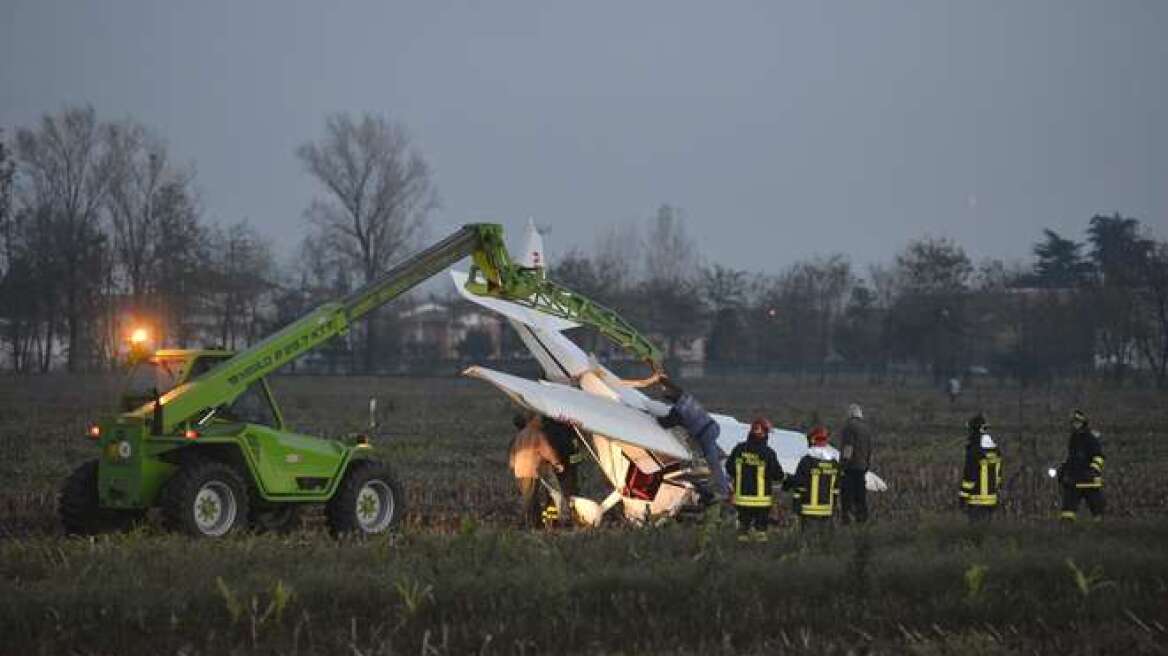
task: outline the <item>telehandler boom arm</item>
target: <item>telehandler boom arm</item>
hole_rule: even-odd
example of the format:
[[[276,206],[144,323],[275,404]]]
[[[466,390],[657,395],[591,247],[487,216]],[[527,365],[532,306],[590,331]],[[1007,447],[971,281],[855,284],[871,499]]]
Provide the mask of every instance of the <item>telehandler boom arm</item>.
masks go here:
[[[232,401],[256,381],[347,330],[350,324],[470,255],[474,262],[466,288],[473,293],[501,298],[592,327],[606,337],[648,363],[657,374],[661,371],[659,350],[616,313],[543,277],[541,271],[519,267],[512,261],[505,247],[501,225],[481,223],[467,225],[445,239],[414,255],[377,278],[339,301],[326,303],[200,376],[169,391],[154,403],[147,403],[130,413],[143,419],[152,417],[155,434],[171,434],[203,412]]]

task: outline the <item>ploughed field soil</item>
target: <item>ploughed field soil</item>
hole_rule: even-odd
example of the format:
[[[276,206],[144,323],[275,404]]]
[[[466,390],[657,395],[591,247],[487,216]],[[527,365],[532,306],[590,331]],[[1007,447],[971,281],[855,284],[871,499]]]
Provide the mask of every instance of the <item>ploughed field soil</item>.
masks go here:
[[[878,432],[874,467],[891,489],[869,496],[875,523],[865,529],[843,528],[808,539],[793,528],[785,500],[771,543],[740,545],[729,522],[711,514],[703,522],[635,530],[619,526],[559,533],[525,533],[514,529],[515,487],[505,465],[513,405],[485,383],[460,379],[280,377],[272,382],[289,426],[307,434],[339,436],[365,428],[369,396],[380,399],[380,426],[374,440],[405,484],[410,510],[397,534],[360,543],[333,540],[318,515],[309,512],[303,529],[289,536],[243,535],[217,542],[192,542],[148,525],[129,534],[65,540],[54,518],[56,487],[73,466],[97,454],[83,436],[86,424],[113,405],[118,381],[102,377],[0,377],[0,653],[322,653],[727,653],[1099,653],[1103,652],[1168,653],[1168,396],[1161,392],[1082,385],[1033,390],[973,388],[953,406],[933,388],[780,378],[704,379],[690,385],[709,408],[746,419],[764,413],[782,427],[803,427],[820,420],[838,428],[847,402],[861,402]],[[1068,411],[1084,407],[1104,437],[1110,515],[1104,524],[1056,525],[1057,491],[1044,472],[1064,456]],[[986,412],[1007,461],[1004,507],[993,526],[970,528],[955,511],[965,418],[979,410]],[[585,487],[602,496],[597,477],[585,477]]]

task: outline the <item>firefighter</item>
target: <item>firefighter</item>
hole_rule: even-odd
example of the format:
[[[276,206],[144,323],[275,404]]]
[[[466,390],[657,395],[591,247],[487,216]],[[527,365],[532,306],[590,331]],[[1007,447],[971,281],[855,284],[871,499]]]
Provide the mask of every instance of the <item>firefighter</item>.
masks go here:
[[[672,405],[666,416],[657,418],[659,425],[667,429],[677,426],[684,428],[693,440],[697,442],[708,465],[714,485],[714,498],[720,501],[728,498],[730,491],[729,485],[721,465],[721,452],[717,444],[717,439],[720,434],[720,427],[692,394],[686,392],[666,378],[660,383],[664,389],[664,398]]]
[[[1094,518],[1102,520],[1105,510],[1105,501],[1103,490],[1104,457],[1099,435],[1091,429],[1087,415],[1079,409],[1072,411],[1071,420],[1072,431],[1068,443],[1068,451],[1067,460],[1058,468],[1058,479],[1062,486],[1062,510],[1060,516],[1061,520],[1072,521],[1077,520],[1077,511],[1081,500],[1085,499],[1088,507]]]
[[[1002,459],[997,446],[988,431],[988,424],[983,414],[978,414],[967,421],[968,436],[965,452],[965,460],[960,492],[960,500],[971,522],[989,521],[999,502],[999,494],[1002,478]]]
[[[773,505],[772,487],[782,481],[784,474],[775,452],[766,444],[772,427],[771,422],[765,418],[758,418],[752,423],[746,440],[735,446],[724,464],[732,485],[733,493],[732,500],[737,512],[739,527],[739,541],[745,541],[751,539],[761,542],[767,541],[767,531],[771,509]]]
[[[562,470],[557,472],[557,479],[559,484],[562,502],[559,508],[553,505],[548,508],[555,508],[555,512],[545,512],[545,520],[559,521],[562,525],[571,523],[570,499],[576,494],[578,483],[578,468],[583,459],[583,453],[580,447],[576,430],[571,425],[545,416],[542,420],[542,427],[552,447],[556,452],[563,466]]]
[[[826,528],[830,526],[835,506],[835,499],[839,492],[837,484],[840,475],[839,452],[829,444],[829,432],[824,426],[816,426],[808,435],[808,440],[812,445],[798,464],[794,476],[787,479],[783,488],[793,490],[794,509],[800,520],[800,529],[819,528]]]
[[[534,415],[529,418],[521,414],[515,416],[514,423],[520,430],[513,440],[510,449],[509,462],[521,493],[521,515],[522,523],[525,528],[533,528],[548,520],[548,509],[539,509],[538,496],[540,470],[549,467],[558,473],[564,470],[563,465],[548,439],[542,427],[542,418],[538,415]]]
[[[865,523],[868,519],[868,510],[865,485],[867,473],[871,465],[873,442],[873,430],[865,420],[862,408],[859,404],[853,403],[848,406],[848,418],[841,432],[842,457],[840,462],[842,471],[841,482],[841,522],[847,524],[853,519],[859,523]]]

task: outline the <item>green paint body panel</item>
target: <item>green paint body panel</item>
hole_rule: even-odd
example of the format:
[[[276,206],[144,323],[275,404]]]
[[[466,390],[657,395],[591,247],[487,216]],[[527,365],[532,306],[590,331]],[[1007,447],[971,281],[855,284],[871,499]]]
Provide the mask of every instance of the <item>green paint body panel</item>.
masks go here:
[[[332,497],[350,461],[374,455],[370,447],[296,434],[283,429],[283,420],[264,377],[332,338],[345,333],[354,322],[468,256],[474,259],[467,287],[472,293],[505,299],[590,326],[660,371],[660,354],[656,347],[614,312],[544,278],[543,272],[515,266],[505,247],[501,225],[469,224],[445,239],[411,257],[345,298],[324,304],[239,353],[217,350],[170,350],[157,352],[145,362],[157,365],[162,358],[175,365],[167,369],[172,387],[158,390],[156,399],[100,421],[99,496],[101,506],[115,508],[145,508],[157,505],[160,492],[186,456],[195,455],[224,459],[245,467],[256,494],[268,502],[323,502]],[[218,417],[253,386],[257,386],[271,410],[271,426]],[[199,434],[192,440],[183,436],[191,427]]]

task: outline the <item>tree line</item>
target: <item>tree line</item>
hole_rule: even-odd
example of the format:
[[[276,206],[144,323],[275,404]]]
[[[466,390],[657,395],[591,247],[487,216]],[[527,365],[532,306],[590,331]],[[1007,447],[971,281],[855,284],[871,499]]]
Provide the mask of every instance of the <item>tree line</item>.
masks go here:
[[[104,121],[87,105],[44,115],[37,125],[0,133],[0,360],[19,372],[44,372],[60,365],[73,372],[115,367],[126,351],[126,336],[133,327],[148,326],[155,346],[210,346],[234,349],[252,342],[318,305],[372,279],[412,247],[437,199],[428,166],[401,126],[379,116],[330,116],[320,140],[307,142],[294,153],[322,191],[305,211],[309,226],[297,256],[282,267],[274,258],[272,243],[245,219],[226,224],[208,219],[200,203],[195,168],[178,163],[162,137],[135,119]],[[327,347],[329,358],[352,360],[348,370],[370,369],[392,337],[379,335],[387,317],[376,316],[354,334]]]
[[[338,114],[327,117],[322,134],[292,152],[318,191],[303,216],[285,219],[308,228],[295,256],[281,265],[269,240],[244,219],[229,223],[209,219],[200,202],[195,168],[172,155],[164,139],[134,119],[103,120],[87,105],[43,116],[38,124],[0,133],[0,345],[9,369],[45,372],[57,365],[75,371],[116,367],[129,327],[148,324],[158,346],[244,346],[320,304],[368,282],[417,246],[439,201],[430,166],[403,126],[382,116]],[[1032,383],[1068,374],[1103,374],[1120,383],[1137,371],[1168,387],[1168,244],[1153,238],[1137,219],[1116,215],[1091,217],[1081,241],[1047,229],[1036,239],[1030,263],[973,262],[961,246],[948,239],[921,238],[911,241],[890,261],[859,271],[844,254],[820,255],[792,264],[777,275],[706,262],[679,209],[664,204],[644,221],[611,227],[599,234],[593,250],[573,249],[553,263],[552,278],[620,312],[656,338],[674,359],[703,339],[709,363],[739,367],[783,367],[821,373],[858,366],[879,376],[906,368],[944,378],[985,370]],[[385,362],[416,354],[403,353],[396,313],[384,310],[325,347],[320,357],[339,371],[377,371]],[[597,336],[584,334],[585,346],[614,358]]]
[[[953,240],[926,237],[910,241],[890,262],[874,265],[862,276],[844,254],[821,255],[794,263],[776,275],[704,263],[677,209],[665,205],[642,226],[617,226],[601,237],[591,253],[576,248],[554,265],[553,278],[606,304],[624,310],[634,324],[658,336],[672,356],[680,346],[704,337],[707,362],[744,368],[800,370],[825,375],[833,371],[861,369],[877,376],[900,370],[928,374],[938,380],[990,373],[1033,384],[1068,375],[1102,375],[1121,383],[1135,372],[1168,388],[1168,243],[1154,239],[1138,220],[1116,214],[1090,217],[1081,242],[1048,229],[1034,242],[1031,262],[1008,263],[992,259],[977,263]],[[605,348],[593,335],[590,347]]]

